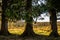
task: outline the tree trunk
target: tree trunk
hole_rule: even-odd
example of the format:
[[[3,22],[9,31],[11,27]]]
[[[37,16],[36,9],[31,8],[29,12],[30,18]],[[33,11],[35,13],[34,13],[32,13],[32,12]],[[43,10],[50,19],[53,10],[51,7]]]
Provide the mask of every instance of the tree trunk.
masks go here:
[[[53,8],[49,10],[50,15],[50,19],[51,27],[52,32],[51,32],[50,36],[58,37],[59,35],[57,29],[57,21],[56,10]]]
[[[5,14],[5,11],[7,7],[7,1],[9,0],[2,0],[2,15],[1,26],[1,34],[8,35],[9,34],[8,29],[8,20]]]
[[[25,30],[22,35],[24,37],[25,36],[30,37],[34,35],[33,28],[32,24],[31,23],[27,23],[26,26]]]
[[[4,16],[6,15],[2,14],[2,19],[1,23],[2,21],[1,26],[1,34],[5,35],[9,34],[8,29],[8,19]]]
[[[24,37],[31,37],[38,36],[40,35],[35,34],[33,30],[33,23],[32,22],[33,18],[32,17],[30,18],[31,22],[27,21],[26,22],[26,26],[25,30],[21,36]]]
[[[27,1],[26,6],[26,10],[27,12],[26,17],[27,15],[26,19],[27,17],[26,22],[26,26],[25,30],[21,36],[23,36],[24,38],[24,36],[28,37],[37,36],[35,35],[39,36],[33,32],[33,18],[30,14],[32,13],[32,7],[31,9],[32,5],[32,0],[27,0],[26,3]]]

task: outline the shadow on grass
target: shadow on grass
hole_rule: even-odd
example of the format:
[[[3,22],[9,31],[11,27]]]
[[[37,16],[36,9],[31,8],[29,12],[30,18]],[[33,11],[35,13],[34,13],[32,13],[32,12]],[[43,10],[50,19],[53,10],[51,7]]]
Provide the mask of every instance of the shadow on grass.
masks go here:
[[[21,37],[18,35],[12,34],[7,36],[5,35],[0,35],[0,40],[60,40],[60,37],[54,37],[50,36],[50,37],[43,35],[38,36],[26,37]]]

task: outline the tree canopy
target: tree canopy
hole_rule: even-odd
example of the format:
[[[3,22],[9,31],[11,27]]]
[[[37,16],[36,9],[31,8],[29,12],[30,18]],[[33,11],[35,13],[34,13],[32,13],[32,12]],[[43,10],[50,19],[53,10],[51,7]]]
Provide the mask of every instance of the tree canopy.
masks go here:
[[[60,11],[60,0],[46,0],[47,2],[48,7],[51,8],[55,8],[57,10],[55,11]]]
[[[26,21],[27,17],[27,14],[28,16],[26,9],[26,0],[10,0],[6,2],[8,2],[8,3],[6,11],[6,14],[5,14],[10,20],[14,20],[17,19],[15,20],[25,19]],[[33,17],[37,17],[40,16],[41,13],[46,10],[47,7],[41,2],[41,4],[38,3],[39,0],[32,0],[32,10],[31,9],[32,13],[29,14]],[[33,3],[34,2],[35,3],[35,7],[34,5],[33,7],[34,4]],[[38,5],[36,5],[36,4],[37,4]]]

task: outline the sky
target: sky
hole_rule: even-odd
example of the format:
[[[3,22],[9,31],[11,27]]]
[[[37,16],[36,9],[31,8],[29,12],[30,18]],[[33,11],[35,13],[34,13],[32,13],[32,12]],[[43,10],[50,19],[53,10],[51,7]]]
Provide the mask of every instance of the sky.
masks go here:
[[[50,20],[50,16],[46,16],[46,13],[42,13],[44,14],[41,14],[41,16],[37,17],[37,22],[49,22]],[[34,19],[35,22],[36,20],[36,18],[32,18]],[[45,18],[43,20],[40,18]]]
[[[37,22],[50,22],[50,16],[48,15],[47,17],[46,13],[42,13],[44,14],[40,14],[42,15],[37,18],[37,21],[36,20],[36,18],[33,18],[35,22],[36,21]],[[59,18],[60,18],[60,16],[56,17]],[[44,18],[42,21],[41,18]],[[60,20],[56,20],[59,22]]]

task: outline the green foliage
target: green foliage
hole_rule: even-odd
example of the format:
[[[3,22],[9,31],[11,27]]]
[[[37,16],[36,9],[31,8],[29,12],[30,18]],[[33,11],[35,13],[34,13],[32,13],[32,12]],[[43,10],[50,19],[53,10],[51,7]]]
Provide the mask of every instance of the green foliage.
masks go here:
[[[38,17],[40,15],[41,11],[40,10],[40,6],[38,4],[37,6],[33,6],[32,9],[32,13],[33,17]]]
[[[24,9],[25,3],[25,1],[19,0],[10,0],[12,1],[8,1],[8,5],[6,6],[8,6],[5,12],[7,13],[5,15],[10,19],[15,20],[13,19],[20,20],[22,18],[23,18],[25,11],[24,12],[25,7]]]
[[[54,8],[58,11],[60,11],[60,0],[46,0],[47,2],[48,7],[50,8]]]
[[[35,18],[36,17],[40,16],[40,14],[43,14],[41,13],[46,12],[48,7],[46,5],[42,4],[42,5],[33,6],[32,9],[32,14]]]
[[[20,19],[24,19],[28,21],[31,19],[29,18],[30,16],[34,18],[34,17],[37,17],[40,16],[41,13],[47,10],[47,6],[42,3],[42,5],[35,5],[35,6],[31,6],[31,8],[32,9],[31,12],[29,11],[28,12],[26,11],[26,3],[28,3],[25,0],[11,0],[11,1],[8,1],[8,6],[6,10],[6,14],[5,14],[8,18],[12,20],[20,20]],[[32,2],[35,2],[35,4],[38,4],[38,0],[36,0],[35,1],[34,0]],[[28,17],[29,19],[27,19]],[[32,3],[31,4],[32,5]],[[29,15],[31,15],[29,16]]]

